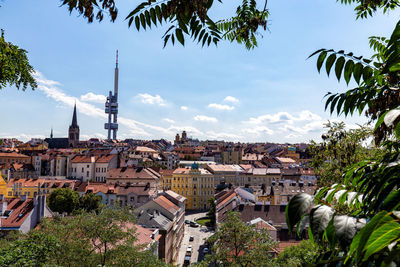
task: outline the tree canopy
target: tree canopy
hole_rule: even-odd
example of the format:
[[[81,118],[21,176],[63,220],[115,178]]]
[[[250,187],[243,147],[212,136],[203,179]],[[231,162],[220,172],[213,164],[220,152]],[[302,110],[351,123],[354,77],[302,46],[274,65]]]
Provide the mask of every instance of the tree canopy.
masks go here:
[[[286,208],[287,222],[289,229],[296,227],[298,232],[302,231],[309,222],[309,236],[316,242],[327,248],[326,252],[315,258],[314,263],[330,265],[351,266],[396,266],[400,264],[400,225],[399,221],[400,217],[400,171],[399,167],[400,149],[400,104],[399,100],[400,48],[400,20],[390,37],[370,37],[370,46],[376,52],[370,60],[360,56],[354,56],[353,52],[347,53],[342,50],[320,49],[310,56],[318,55],[317,64],[318,72],[325,63],[325,69],[328,75],[333,67],[338,81],[343,77],[348,84],[353,79],[358,86],[343,93],[333,94],[329,92],[325,107],[330,106],[330,112],[350,116],[355,112],[366,114],[375,125],[374,129],[375,143],[383,151],[382,155],[364,158],[342,170],[342,179],[337,183],[319,188],[314,195],[302,193],[295,196],[290,200]],[[394,9],[399,4],[391,3]],[[387,5],[391,1],[385,1]],[[388,9],[384,6],[384,12]]]
[[[251,226],[244,223],[237,212],[228,213],[226,221],[221,225],[216,233],[207,240],[212,246],[212,254],[207,256],[203,266],[208,266],[208,264],[217,264],[217,266],[271,266],[272,260],[272,253],[276,243],[270,237],[268,231],[264,230],[256,230]]]
[[[48,205],[51,210],[55,212],[61,213],[65,213],[70,214],[78,208],[79,204],[79,194],[69,188],[58,188],[60,189],[56,189],[50,193],[48,200]]]
[[[345,170],[352,165],[366,158],[370,158],[378,155],[381,150],[374,147],[368,139],[371,139],[372,133],[372,128],[365,126],[361,126],[355,129],[346,129],[346,125],[342,122],[329,122],[324,125],[327,130],[322,136],[322,142],[318,143],[312,141],[308,149],[309,152],[312,158],[310,165],[314,169],[318,176],[318,185],[322,186],[329,185],[343,181],[342,175]]]
[[[93,211],[97,212],[100,211],[103,206],[101,202],[101,197],[96,195],[92,193],[84,194],[79,197],[78,193],[69,188],[60,188],[51,192],[48,199],[48,204],[50,209],[55,212],[62,213],[72,214],[73,213],[78,213],[84,211],[89,212]]]
[[[104,208],[98,214],[85,212],[73,217],[56,217],[50,220],[46,219],[41,223],[39,228],[32,231],[25,235],[21,235],[18,239],[12,240],[5,244],[0,249],[0,266],[141,266],[145,267],[150,266],[167,266],[163,262],[159,261],[153,252],[151,248],[147,249],[144,245],[137,244],[136,229],[134,225],[135,219],[127,210]]]

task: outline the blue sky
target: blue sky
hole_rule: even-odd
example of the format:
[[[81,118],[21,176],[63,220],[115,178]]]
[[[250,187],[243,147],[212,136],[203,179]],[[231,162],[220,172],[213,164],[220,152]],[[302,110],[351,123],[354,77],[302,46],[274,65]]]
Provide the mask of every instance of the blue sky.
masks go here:
[[[65,137],[71,120],[73,104],[77,102],[81,139],[106,136],[103,97],[112,89],[115,60],[115,49],[119,50],[120,81],[119,86],[119,138],[151,139],[164,138],[172,140],[175,134],[185,129],[192,137],[202,139],[221,139],[246,142],[300,142],[320,138],[323,123],[329,120],[345,120],[350,127],[366,121],[363,117],[347,118],[331,116],[324,110],[324,96],[328,91],[339,92],[346,90],[346,85],[317,72],[315,65],[316,59],[305,60],[309,54],[320,48],[342,49],[366,56],[371,54],[368,44],[368,36],[389,36],[399,16],[399,12],[375,16],[366,20],[356,20],[352,7],[340,5],[333,0],[297,0],[286,3],[279,1],[269,1],[270,16],[269,31],[262,33],[258,48],[248,51],[242,46],[225,42],[215,47],[204,48],[188,41],[185,47],[179,45],[163,47],[162,37],[165,27],[140,32],[128,28],[125,18],[129,11],[135,7],[139,1],[118,1],[119,15],[116,23],[111,23],[106,19],[101,23],[89,24],[75,13],[70,14],[65,7],[59,7],[59,1],[3,0],[0,9],[0,27],[5,30],[6,39],[29,51],[30,62],[38,72],[37,78],[40,86],[37,90],[18,91],[14,88],[6,88],[0,91],[1,137],[17,137],[25,140],[31,137],[47,137],[52,126],[56,137]],[[214,19],[230,16],[241,1],[226,1],[211,12]]]

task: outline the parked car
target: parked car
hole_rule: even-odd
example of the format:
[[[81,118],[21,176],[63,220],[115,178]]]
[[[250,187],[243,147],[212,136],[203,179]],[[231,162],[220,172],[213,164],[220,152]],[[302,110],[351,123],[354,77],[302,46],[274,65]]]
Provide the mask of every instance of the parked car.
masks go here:
[[[193,241],[194,240],[194,236],[190,236],[189,241]]]
[[[189,248],[187,248],[185,256],[191,256],[192,252],[192,246],[191,245],[187,247]]]
[[[183,266],[187,266],[191,264],[190,263],[191,257],[190,256],[186,256],[185,255],[184,260]]]
[[[190,225],[192,227],[196,227],[194,228],[199,227],[199,224],[195,223],[197,222],[192,222],[191,220]]]
[[[186,225],[187,224],[190,224],[192,222],[189,220],[185,220]]]
[[[209,250],[206,246],[203,250],[203,253],[206,254],[210,251]]]

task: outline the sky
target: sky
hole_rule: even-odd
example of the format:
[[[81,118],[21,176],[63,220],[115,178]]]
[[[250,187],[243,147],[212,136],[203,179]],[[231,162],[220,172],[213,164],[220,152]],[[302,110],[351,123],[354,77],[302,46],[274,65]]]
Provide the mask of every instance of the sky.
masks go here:
[[[369,49],[368,36],[390,36],[400,14],[398,11],[383,15],[378,13],[370,19],[357,20],[352,6],[341,5],[334,0],[293,0],[289,2],[269,1],[269,12],[268,31],[262,31],[256,49],[248,51],[244,46],[225,41],[215,46],[203,47],[187,40],[184,47],[180,45],[163,47],[162,35],[169,26],[139,32],[129,27],[125,17],[140,1],[116,1],[119,13],[116,23],[111,23],[106,17],[103,22],[89,24],[75,12],[69,13],[66,7],[60,6],[61,1],[49,0],[0,0],[0,28],[4,29],[7,40],[27,50],[30,62],[36,71],[35,76],[39,85],[36,90],[20,91],[11,86],[0,90],[0,113],[1,119],[0,138],[15,137],[23,140],[48,137],[52,127],[55,137],[66,137],[72,118],[73,104],[77,104],[81,140],[106,137],[104,103],[108,90],[113,90],[115,59],[115,51],[119,49],[119,124],[118,139],[128,138],[149,140],[162,138],[173,140],[176,133],[186,129],[188,136],[202,140],[224,140],[246,142],[267,142],[294,143],[320,139],[324,124],[329,120],[334,121],[343,120],[350,128],[368,121],[362,115],[349,118],[332,116],[324,110],[324,95],[328,92],[342,92],[353,87],[316,71],[316,58],[306,59],[311,53],[321,48],[343,49],[356,55],[370,56],[373,52]],[[210,16],[216,20],[232,16],[240,0],[216,2]]]

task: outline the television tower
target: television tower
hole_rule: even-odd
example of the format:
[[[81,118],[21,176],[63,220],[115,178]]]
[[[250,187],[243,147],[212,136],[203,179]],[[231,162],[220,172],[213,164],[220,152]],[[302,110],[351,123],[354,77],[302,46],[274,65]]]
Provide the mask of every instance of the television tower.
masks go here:
[[[112,94],[112,91],[109,91],[109,95],[107,98],[105,105],[105,113],[108,114],[108,121],[109,122],[105,123],[104,127],[108,132],[108,140],[116,140],[117,138],[118,122],[117,124],[118,106],[118,76],[119,72],[118,65],[118,49],[116,52],[116,63],[114,79],[114,94]],[[111,131],[113,132],[112,137],[111,139]]]

